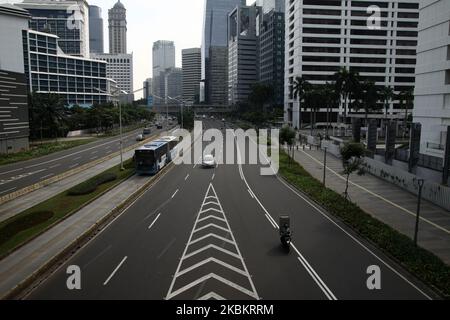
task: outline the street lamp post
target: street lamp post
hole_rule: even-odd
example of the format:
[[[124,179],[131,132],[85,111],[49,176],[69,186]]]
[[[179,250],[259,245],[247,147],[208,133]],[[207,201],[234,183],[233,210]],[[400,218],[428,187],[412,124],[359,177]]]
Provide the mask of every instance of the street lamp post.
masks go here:
[[[175,98],[169,96],[168,98],[172,100],[174,100],[180,103],[181,115],[181,127],[183,130],[184,126],[184,111],[185,101],[180,99],[176,99],[179,97],[175,97]]]
[[[325,188],[326,185],[326,177],[327,161],[327,147],[325,147],[324,150],[324,160],[323,177],[323,184]]]
[[[418,234],[419,225],[420,217],[421,202],[423,186],[424,186],[424,179],[419,179],[418,182],[419,187],[418,200],[417,210],[416,219],[415,229],[414,238],[414,242],[415,246],[417,246]]]

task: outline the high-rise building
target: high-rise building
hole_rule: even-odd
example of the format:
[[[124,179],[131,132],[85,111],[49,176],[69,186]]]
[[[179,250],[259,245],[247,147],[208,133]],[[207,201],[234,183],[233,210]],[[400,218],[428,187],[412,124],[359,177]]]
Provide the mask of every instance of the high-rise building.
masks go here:
[[[221,47],[226,47],[228,44],[227,36],[228,14],[237,6],[246,4],[246,0],[206,0],[205,5],[202,40],[202,76],[201,74],[202,81],[201,94],[202,98],[207,99],[210,85],[207,76],[207,64],[212,67],[212,64],[208,64],[209,52],[210,46]]]
[[[107,64],[106,70],[106,74],[107,78],[113,79],[117,84],[118,88],[122,91],[121,95],[132,95],[134,90],[133,89],[133,54],[92,54],[93,59],[105,61]],[[125,90],[126,94],[123,92]]]
[[[28,88],[29,92],[44,93],[52,93],[60,95],[68,105],[78,105],[86,107],[90,107],[94,104],[107,102],[109,98],[106,70],[106,62],[80,57],[73,56],[62,54],[57,44],[58,37],[52,34],[48,34],[32,30],[24,31],[23,40],[23,47],[25,59],[25,73],[27,78]]]
[[[0,109],[0,154],[15,153],[29,148],[29,123],[27,93],[27,84],[24,67],[24,55],[22,39],[22,33],[27,29],[30,16],[28,12],[16,6],[8,4],[0,4]]]
[[[89,8],[86,0],[69,0],[65,1],[51,0],[26,0],[16,5],[27,10],[32,17],[29,25],[30,29],[46,33],[51,33],[58,36],[58,45],[65,54],[77,56],[88,57],[90,52],[89,43]]]
[[[153,98],[155,104],[164,104],[166,101],[166,96],[165,73],[167,69],[175,68],[175,46],[173,41],[160,40],[155,42],[154,41],[152,52],[153,74],[153,83],[152,88],[154,97]]]
[[[168,68],[164,73],[163,71],[164,77],[165,87],[164,92],[165,90],[165,104],[179,104],[182,99],[183,89],[183,74],[181,68]]]
[[[147,78],[143,83],[143,89],[144,87],[143,94],[143,98],[146,99],[152,95],[152,78]]]
[[[104,36],[103,25],[102,12],[100,7],[93,5],[89,5],[89,31],[90,53],[104,53]]]
[[[209,94],[208,99],[209,104],[214,105],[228,105],[228,50],[227,46],[223,47],[211,46],[209,50],[209,54],[207,70],[208,71],[207,76],[210,84],[208,94]]]
[[[252,89],[252,87],[259,79],[259,22],[262,17],[262,8],[255,5],[251,6],[237,6],[229,15],[228,32],[229,36],[228,43],[228,64],[229,68],[228,77],[228,99],[230,104],[246,101]]]
[[[109,31],[109,53],[114,54],[127,54],[127,30],[126,9],[122,3],[118,0],[118,2],[114,5],[112,9],[109,9],[108,13]]]
[[[378,86],[390,86],[397,92],[414,88],[419,10],[419,0],[380,0],[375,2],[371,0],[324,1],[308,0],[294,0],[287,2],[285,22],[285,122],[294,127],[299,127],[301,115],[307,116],[292,95],[292,86],[296,77],[301,77],[314,84],[323,84],[334,81],[334,74],[342,67],[358,72],[362,79],[373,80]],[[388,111],[389,117],[393,118],[397,116],[403,120],[404,112],[399,101],[393,101]],[[339,108],[334,109],[331,115],[332,121],[336,121],[339,115],[344,114],[344,106],[342,103]],[[326,107],[317,112],[317,122],[326,123]],[[379,22],[370,13],[374,4],[381,15]]]
[[[153,55],[152,57],[153,67],[153,76],[157,75],[161,72],[164,72],[166,69],[175,67],[175,46],[173,41],[161,40],[154,42],[152,51]]]
[[[183,83],[183,99],[185,102],[194,103],[199,99],[199,88],[201,77],[201,48],[182,49],[182,61]]]
[[[260,28],[260,39],[259,62],[260,60],[259,81],[272,87],[274,94],[274,102],[276,105],[283,106],[284,102],[284,70],[285,40],[285,29],[284,12],[279,12],[274,9],[264,14]]]
[[[264,14],[268,13],[273,10],[277,12],[285,12],[285,0],[256,0],[256,5],[262,7],[263,11]]]
[[[420,152],[427,155],[442,158],[444,157],[445,147],[447,140],[447,131],[450,124],[450,4],[449,0],[438,0],[432,2],[421,2],[417,57],[416,80],[414,111],[414,122],[421,123],[422,127]]]

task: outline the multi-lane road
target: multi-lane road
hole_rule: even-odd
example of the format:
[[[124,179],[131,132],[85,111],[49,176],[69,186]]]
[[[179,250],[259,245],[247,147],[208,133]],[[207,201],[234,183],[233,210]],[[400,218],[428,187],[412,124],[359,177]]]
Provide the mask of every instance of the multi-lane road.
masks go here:
[[[39,158],[0,167],[0,196],[3,196],[47,179],[88,163],[92,162],[119,151],[120,149],[120,137],[113,137],[112,138],[100,139],[94,142]],[[136,138],[138,132],[141,133],[141,129],[123,135],[123,147],[126,148],[137,143]],[[156,127],[152,127],[152,134],[160,133],[163,130],[157,130]]]
[[[260,176],[259,165],[220,165],[212,169],[205,169],[196,164],[172,166],[163,178],[146,192],[105,229],[71,258],[29,295],[29,299],[268,299],[428,299],[433,297],[429,290],[406,274],[393,262],[276,176]],[[293,244],[289,253],[280,246],[277,227],[278,217],[287,214],[292,218]],[[81,271],[81,290],[68,290],[66,268],[72,265],[79,266]],[[381,290],[369,290],[367,283],[369,276],[367,271],[370,266],[378,266],[381,272]],[[235,156],[243,155],[249,150],[235,147]],[[216,126],[210,121],[207,126]],[[216,153],[225,153],[223,148]]]

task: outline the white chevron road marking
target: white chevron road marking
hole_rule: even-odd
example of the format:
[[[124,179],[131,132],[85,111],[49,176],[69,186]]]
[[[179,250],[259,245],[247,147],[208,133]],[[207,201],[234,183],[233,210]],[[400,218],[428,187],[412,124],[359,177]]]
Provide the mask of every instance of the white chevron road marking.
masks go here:
[[[226,300],[221,296],[219,295],[214,292],[211,292],[207,294],[202,297],[201,297],[197,300],[208,300],[212,299],[219,300]]]
[[[212,183],[209,186],[198,214],[188,241],[173,278],[170,287],[166,296],[166,300],[172,299],[199,285],[205,284],[209,280],[215,280],[221,283],[223,287],[228,287],[254,299],[260,299],[247,268],[221,204]],[[205,274],[204,267],[209,265],[213,266],[220,267],[226,270],[230,270],[244,279],[240,285],[215,273],[211,272]],[[210,299],[225,300],[225,298],[212,291],[198,298],[201,300],[206,300]],[[190,278],[196,275],[196,279],[186,284],[181,278],[177,287],[177,280],[181,277],[189,274]],[[208,234],[194,238],[199,232],[209,228],[213,229]],[[219,246],[213,243],[214,240],[218,240],[227,245],[228,249]],[[228,255],[233,263],[239,262],[239,266],[233,265],[220,259],[226,259]],[[204,246],[193,251],[193,245],[204,243]],[[211,256],[205,258],[199,254],[209,251]],[[201,256],[202,260],[194,262],[186,259],[196,258]],[[213,231],[227,232],[226,239],[223,235],[217,234]],[[212,222],[200,227],[199,224],[205,221],[210,221]],[[221,214],[219,215],[204,215],[213,212]],[[214,222],[219,222],[227,227],[218,225]],[[227,298],[232,299],[236,297],[231,296]],[[219,208],[210,208],[211,205]]]

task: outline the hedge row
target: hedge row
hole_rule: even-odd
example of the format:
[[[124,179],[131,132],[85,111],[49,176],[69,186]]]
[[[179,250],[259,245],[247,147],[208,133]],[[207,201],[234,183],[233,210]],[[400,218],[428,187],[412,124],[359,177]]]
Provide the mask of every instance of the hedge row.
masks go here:
[[[114,181],[117,179],[117,175],[115,173],[109,172],[105,172],[101,174],[78,185],[72,188],[68,191],[68,195],[73,196],[78,196],[85,195],[89,194],[93,192],[101,185],[110,182]]]
[[[290,183],[302,191],[325,208],[329,212],[341,220],[355,230],[359,234],[373,243],[386,253],[392,257],[407,270],[425,283],[439,292],[446,298],[450,298],[450,267],[439,258],[430,252],[420,247],[416,247],[413,241],[408,237],[400,233],[394,229],[369,215],[356,205],[348,201],[342,196],[332,190],[323,187],[322,183],[317,180],[313,177],[303,168],[298,163],[294,161],[289,165],[288,155],[283,152],[280,155],[280,174]]]

